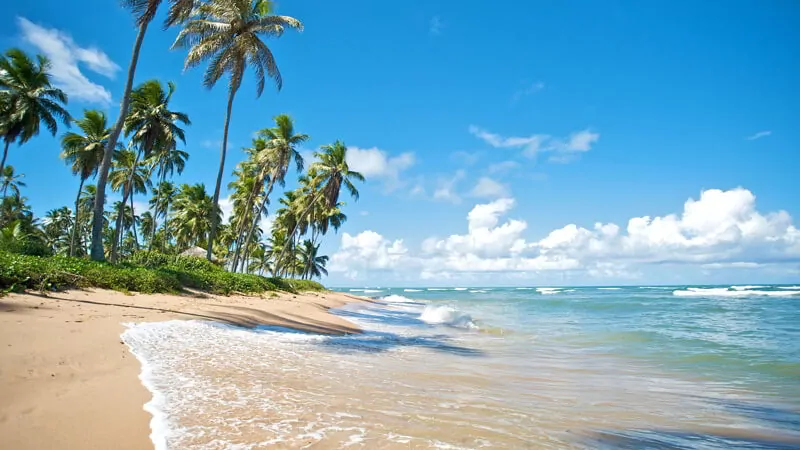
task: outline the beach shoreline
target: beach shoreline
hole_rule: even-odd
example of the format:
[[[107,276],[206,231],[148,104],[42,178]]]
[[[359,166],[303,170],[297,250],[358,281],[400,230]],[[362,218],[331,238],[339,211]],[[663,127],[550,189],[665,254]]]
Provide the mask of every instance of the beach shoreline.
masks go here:
[[[113,291],[91,289],[40,294],[35,292],[8,295],[0,299],[0,399],[0,448],[28,449],[83,448],[152,449],[150,423],[152,416],[143,408],[152,395],[140,382],[141,365],[121,339],[126,323],[167,321],[178,319],[210,320],[243,327],[276,326],[307,332],[337,335],[359,333],[361,329],[327,310],[367,299],[346,294],[330,292],[292,294],[282,293],[261,297],[239,296],[140,294],[129,295]]]

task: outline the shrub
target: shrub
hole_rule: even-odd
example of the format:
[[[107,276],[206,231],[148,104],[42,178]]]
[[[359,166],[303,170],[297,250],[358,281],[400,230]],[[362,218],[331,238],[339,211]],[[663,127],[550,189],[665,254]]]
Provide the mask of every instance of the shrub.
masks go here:
[[[27,238],[18,239],[4,242],[0,239],[0,251],[32,256],[48,256],[52,255],[52,250],[46,243],[39,239],[31,238],[25,237]]]

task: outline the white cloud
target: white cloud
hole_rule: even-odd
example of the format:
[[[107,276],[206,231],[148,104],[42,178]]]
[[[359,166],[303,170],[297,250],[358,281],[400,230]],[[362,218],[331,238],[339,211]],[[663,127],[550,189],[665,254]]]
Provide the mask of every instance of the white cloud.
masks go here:
[[[529,96],[543,90],[545,86],[544,82],[538,81],[529,85],[524,88],[517,91],[512,95],[512,101],[516,102],[524,97]]]
[[[763,130],[765,131],[760,131],[755,133],[755,134],[748,136],[744,139],[748,140],[756,140],[761,138],[770,136],[773,132],[769,130]]]
[[[441,35],[444,25],[439,16],[438,15],[432,17],[429,22],[429,35]]]
[[[481,177],[471,192],[472,197],[483,198],[495,198],[504,197],[509,195],[509,190],[507,186],[496,181],[488,177]]]
[[[219,207],[221,211],[222,217],[222,222],[227,223],[232,215],[233,209],[233,201],[230,195],[219,199]]]
[[[467,234],[454,234],[444,238],[431,237],[424,240],[418,252],[405,251],[389,253],[388,249],[397,241],[390,241],[374,231],[367,231],[370,241],[342,240],[342,249],[334,256],[343,271],[366,252],[380,269],[431,276],[438,273],[463,274],[486,272],[532,272],[563,271],[570,273],[582,273],[589,277],[625,279],[639,277],[641,268],[677,265],[702,269],[752,269],[797,264],[800,260],[800,233],[786,212],[760,213],[756,208],[754,195],[746,189],[739,188],[726,191],[714,189],[701,192],[699,199],[686,200],[682,213],[656,217],[645,216],[631,218],[625,227],[610,223],[597,223],[588,229],[573,223],[552,231],[541,239],[529,241],[523,235],[528,223],[519,219],[501,220],[516,204],[512,198],[501,198],[488,203],[476,205],[467,215]]]
[[[438,180],[436,189],[434,190],[433,197],[434,200],[447,201],[455,204],[460,203],[461,199],[456,190],[457,183],[465,177],[466,173],[462,170],[458,170],[452,177],[443,177]]]
[[[390,156],[386,152],[374,147],[373,148],[363,149],[356,147],[348,147],[347,156],[347,161],[350,169],[361,173],[368,179],[378,178],[384,180],[388,189],[396,189],[400,183],[400,173],[411,167],[415,162],[414,154],[409,152],[401,154],[397,156]]]
[[[107,104],[111,103],[111,93],[102,86],[91,81],[80,71],[79,64],[85,65],[88,69],[108,78],[113,78],[120,67],[115,63],[103,52],[96,48],[87,48],[81,47],[75,43],[70,35],[56,29],[42,27],[20,16],[17,21],[22,31],[23,39],[34,46],[49,58],[52,64],[51,73],[54,84],[62,89],[72,98],[96,103]]]
[[[591,150],[592,145],[599,140],[600,135],[587,129],[574,132],[564,139],[544,134],[536,134],[526,137],[504,137],[498,134],[490,132],[472,124],[469,128],[469,132],[494,148],[521,148],[525,156],[532,158],[540,153],[551,152],[550,161],[563,163],[577,159],[581,153]]]
[[[389,241],[379,234],[373,231],[365,231],[355,235],[343,233],[340,248],[333,256],[329,267],[332,272],[342,272],[352,279],[361,271],[368,271],[392,269],[396,267],[406,255],[408,250],[404,247],[403,240]]]
[[[503,174],[518,168],[521,165],[515,161],[508,160],[489,165],[487,171],[491,174]]]
[[[481,152],[472,152],[458,151],[451,154],[451,159],[462,163],[466,165],[473,165],[479,160],[482,154]]]

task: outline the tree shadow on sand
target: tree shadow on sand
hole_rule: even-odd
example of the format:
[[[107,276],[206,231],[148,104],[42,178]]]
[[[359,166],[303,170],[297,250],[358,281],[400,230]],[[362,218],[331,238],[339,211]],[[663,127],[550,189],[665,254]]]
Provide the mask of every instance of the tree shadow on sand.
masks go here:
[[[480,350],[449,343],[453,338],[447,335],[441,334],[422,336],[404,336],[393,333],[373,331],[367,331],[361,334],[344,337],[334,337],[318,343],[328,351],[345,354],[362,353],[382,353],[400,347],[416,347],[425,348],[437,352],[469,357],[483,357],[487,354]]]

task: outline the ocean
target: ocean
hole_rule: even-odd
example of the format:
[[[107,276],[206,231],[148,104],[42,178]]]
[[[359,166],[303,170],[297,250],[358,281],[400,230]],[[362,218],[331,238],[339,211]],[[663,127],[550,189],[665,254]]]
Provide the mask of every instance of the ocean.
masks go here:
[[[249,330],[204,321],[176,321],[130,324],[122,337],[143,365],[141,380],[154,396],[145,408],[153,414],[152,437],[157,449],[354,448],[381,449],[463,449],[486,448],[531,449],[800,449],[800,286],[748,286],[531,287],[527,288],[350,288],[341,290],[377,299],[377,303],[349,305],[334,311],[363,328],[364,334],[336,337],[307,334],[276,328]]]

